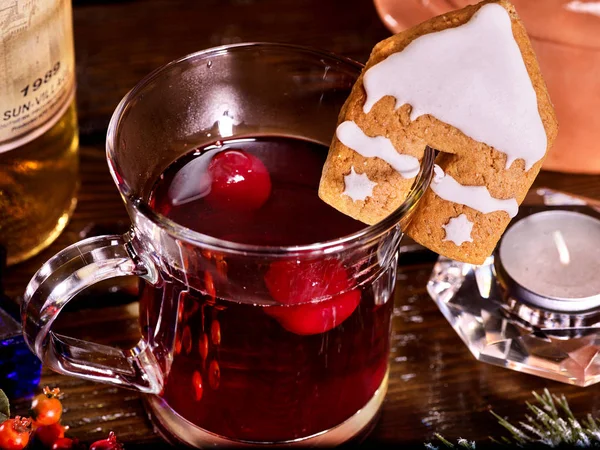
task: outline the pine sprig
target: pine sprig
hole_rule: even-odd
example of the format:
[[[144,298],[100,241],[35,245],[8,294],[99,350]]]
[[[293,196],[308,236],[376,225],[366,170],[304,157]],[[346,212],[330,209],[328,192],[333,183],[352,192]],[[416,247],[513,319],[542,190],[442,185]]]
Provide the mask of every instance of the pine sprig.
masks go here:
[[[510,433],[510,437],[503,436],[498,440],[490,438],[491,442],[497,445],[503,445],[523,447],[538,446],[546,446],[552,448],[563,446],[589,448],[600,448],[600,420],[589,414],[580,421],[574,416],[564,395],[557,396],[544,389],[542,395],[532,392],[537,404],[526,402],[529,413],[525,417],[525,421],[521,421],[516,425],[511,424],[508,420],[490,411],[493,416],[497,419],[499,424]],[[464,439],[458,439],[457,446],[470,449],[476,449],[475,442]],[[437,433],[433,436],[447,448],[455,448],[456,446]],[[430,443],[425,443],[426,448],[433,449],[438,448]]]

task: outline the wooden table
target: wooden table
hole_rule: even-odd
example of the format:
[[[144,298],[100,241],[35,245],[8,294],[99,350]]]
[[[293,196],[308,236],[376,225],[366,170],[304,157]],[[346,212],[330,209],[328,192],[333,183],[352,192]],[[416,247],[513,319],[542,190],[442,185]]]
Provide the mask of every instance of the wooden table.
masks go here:
[[[74,0],[74,19],[77,65],[77,93],[81,138],[81,188],[78,207],[67,229],[51,247],[36,257],[9,270],[5,282],[7,293],[18,300],[32,274],[54,253],[87,235],[123,231],[128,225],[128,219],[108,172],[104,152],[104,141],[108,121],[117,103],[132,86],[153,69],[184,54],[217,45],[247,41],[278,41],[319,47],[365,62],[373,45],[389,35],[377,16],[371,1],[367,0],[154,0]],[[390,385],[380,421],[368,439],[369,443],[419,443],[430,440],[435,431],[452,440],[461,437],[482,441],[489,436],[506,435],[489,413],[490,407],[499,414],[516,420],[524,417],[524,401],[531,399],[531,391],[548,387],[553,392],[566,394],[576,415],[596,414],[600,405],[600,390],[593,387],[586,389],[560,384],[477,362],[426,294],[425,285],[431,270],[432,262],[401,266],[394,327]],[[60,386],[64,392],[64,423],[71,426],[70,434],[87,443],[105,436],[113,429],[129,449],[160,442],[147,420],[140,396],[134,392],[58,375],[45,370],[42,385]],[[91,338],[99,342],[125,346],[137,337],[136,300],[122,290],[109,295],[88,297],[85,305],[61,318],[63,332]],[[600,199],[600,177],[542,173],[535,184]],[[17,411],[26,411],[28,404],[21,402],[16,405]],[[106,324],[110,322],[110,331],[107,335]]]

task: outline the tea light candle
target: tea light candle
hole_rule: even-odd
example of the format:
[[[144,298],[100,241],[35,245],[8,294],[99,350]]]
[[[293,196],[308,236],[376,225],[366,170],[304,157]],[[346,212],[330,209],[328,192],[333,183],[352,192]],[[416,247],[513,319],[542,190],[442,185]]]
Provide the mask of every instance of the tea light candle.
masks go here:
[[[600,306],[600,220],[581,213],[563,210],[543,211],[526,217],[508,229],[501,241],[497,255],[497,270],[500,277],[508,286],[516,298],[546,309],[567,312],[580,312]]]

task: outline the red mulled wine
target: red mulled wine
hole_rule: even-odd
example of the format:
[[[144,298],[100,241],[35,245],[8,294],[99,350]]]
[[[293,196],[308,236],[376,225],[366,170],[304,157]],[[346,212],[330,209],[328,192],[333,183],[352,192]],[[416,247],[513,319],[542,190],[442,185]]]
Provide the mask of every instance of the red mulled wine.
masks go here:
[[[369,402],[384,379],[388,365],[391,301],[382,302],[381,295],[389,296],[391,288],[382,294],[373,280],[357,285],[350,274],[353,269],[335,257],[312,260],[280,259],[250,268],[215,252],[207,251],[202,255],[208,263],[186,266],[186,273],[174,270],[163,274],[158,285],[145,287],[141,302],[143,331],[168,375],[162,395],[170,407],[190,422],[210,432],[233,439],[264,442],[283,441],[307,437],[339,425],[354,415]],[[340,213],[320,200],[316,192],[328,148],[308,141],[283,137],[265,137],[222,142],[193,151],[171,164],[155,183],[150,199],[151,208],[177,223],[205,235],[239,243],[274,246],[304,245],[338,238],[359,231],[364,225]],[[248,280],[238,295],[223,287],[234,273],[236,280]],[[160,319],[177,315],[177,330],[160,330]],[[395,268],[378,274],[380,285],[393,286]]]

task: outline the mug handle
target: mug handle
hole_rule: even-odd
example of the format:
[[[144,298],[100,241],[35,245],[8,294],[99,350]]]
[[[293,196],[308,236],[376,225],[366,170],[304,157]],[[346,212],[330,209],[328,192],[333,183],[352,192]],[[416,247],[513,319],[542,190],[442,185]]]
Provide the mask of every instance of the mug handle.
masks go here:
[[[39,269],[27,286],[21,309],[23,332],[26,342],[43,363],[55,371],[63,374],[134,389],[146,393],[159,394],[163,386],[163,375],[148,343],[142,338],[132,349],[123,350],[57,334],[51,330],[52,325],[65,305],[84,289],[96,283],[110,278],[131,275],[136,275],[152,283],[157,282],[157,273],[151,261],[143,260],[134,249],[135,239],[132,231],[122,236],[114,235],[88,238],[72,245],[59,252]]]

